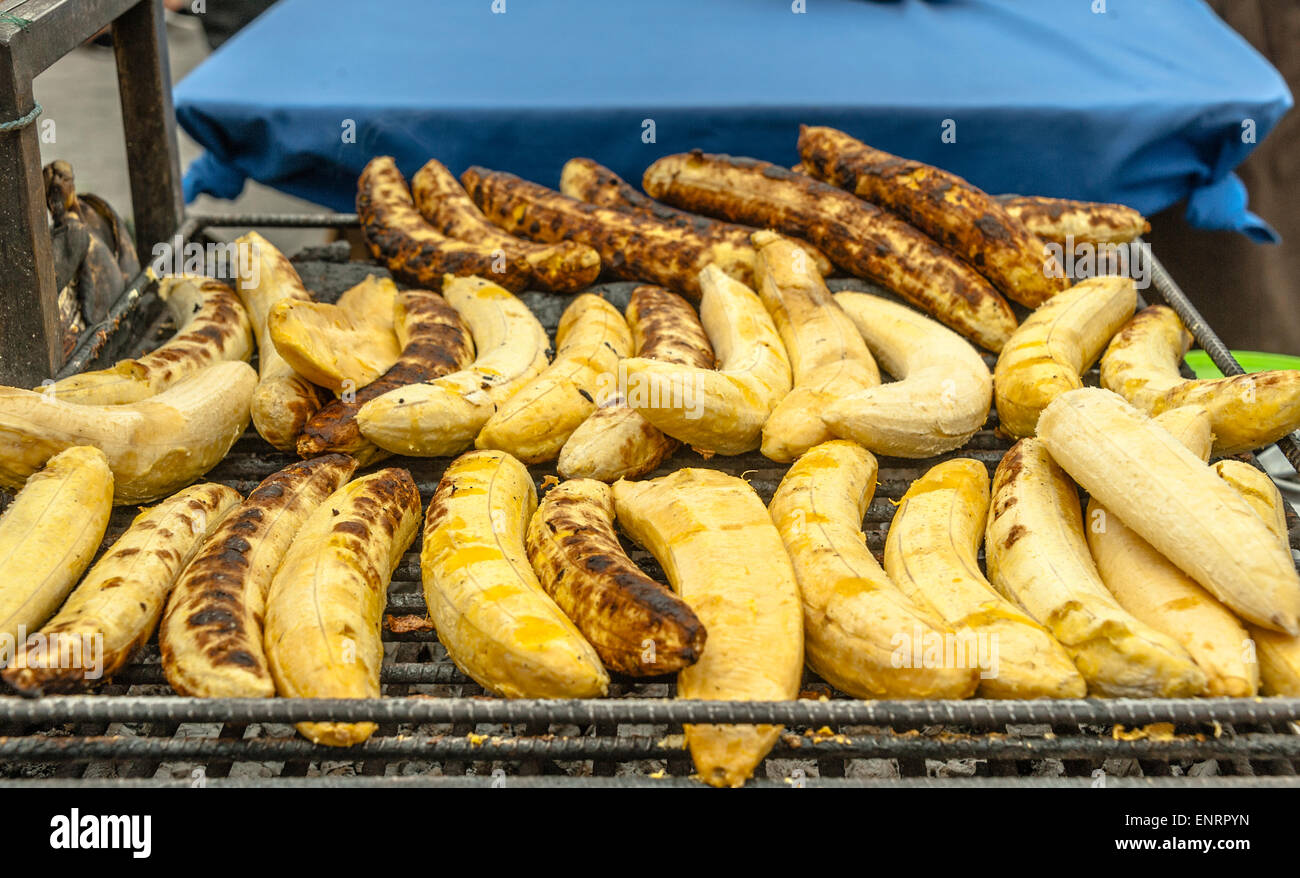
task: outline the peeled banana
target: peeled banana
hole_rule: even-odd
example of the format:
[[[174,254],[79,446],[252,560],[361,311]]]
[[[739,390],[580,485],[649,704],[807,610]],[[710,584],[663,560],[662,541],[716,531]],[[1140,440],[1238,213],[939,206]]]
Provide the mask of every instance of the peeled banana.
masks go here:
[[[545,331],[526,305],[501,286],[478,277],[444,276],[442,293],[471,329],[478,356],[467,368],[428,382],[395,388],[365,403],[355,415],[363,437],[392,453],[420,456],[454,455],[469,446],[495,410],[545,369],[550,345]]]
[[[1213,451],[1216,456],[1235,454],[1264,447],[1300,427],[1300,370],[1267,371],[1214,379],[1190,380],[1183,378],[1178,368],[1193,339],[1171,307],[1156,304],[1136,314],[1114,338],[1101,360],[1101,386],[1118,393],[1147,414],[1156,414],[1184,405],[1202,405],[1210,411],[1215,438]]]
[[[758,254],[755,271],[759,281],[759,295],[775,323],[790,360],[794,388],[776,405],[763,427],[762,454],[779,462],[791,461],[810,448],[833,438],[820,416],[824,407],[849,394],[880,384],[880,373],[859,331],[832,297],[806,250],[773,232],[763,230],[752,235]]]
[[[994,374],[995,401],[1002,431],[1016,439],[1034,435],[1039,414],[1058,394],[1083,386],[1082,375],[1095,362],[1119,328],[1133,315],[1136,305],[1136,288],[1133,280],[1125,277],[1103,276],[1084,280],[1041,305],[1017,329],[1000,352]]]
[[[793,563],[802,601],[806,661],[811,668],[837,688],[859,698],[966,698],[975,691],[980,665],[944,659],[955,634],[924,600],[916,601],[904,594],[878,565],[867,546],[860,523],[874,492],[878,464],[870,452],[841,439],[813,446],[792,465],[774,495],[768,509]],[[939,645],[938,662],[914,660]]]
[[[1001,593],[1021,606],[1064,646],[1088,684],[1090,694],[1115,697],[1185,697],[1203,693],[1207,679],[1180,644],[1128,614],[1106,589],[1087,550],[1076,487],[1049,454],[1043,439],[1023,439],[1010,449],[1000,462],[995,475],[986,534],[986,557],[989,579]]]
[[[1170,434],[1113,392],[1086,387],[1059,396],[1040,416],[1039,436],[1052,456],[1079,484],[1155,548],[1245,620],[1269,629],[1300,634],[1300,580],[1289,553],[1284,551],[1243,498]]]
[[[275,573],[266,597],[264,642],[267,665],[280,697],[349,698],[379,697],[383,645],[380,636],[389,580],[418,530],[421,506],[418,490],[408,471],[392,467],[361,477],[334,492],[306,518]],[[375,723],[323,723],[300,722],[297,729],[312,742],[348,747],[365,741],[377,727]]]
[[[153,502],[189,484],[220,462],[248,425],[250,402],[258,376],[247,363],[232,361],[209,366],[159,394],[133,404],[100,406],[71,404],[37,392],[0,387],[0,486],[16,488],[58,452],[73,446],[92,445],[103,451],[113,472],[114,503],[121,505]]]
[[[674,673],[697,661],[706,645],[706,631],[696,615],[682,599],[646,575],[625,555],[614,529],[614,506],[610,487],[593,479],[576,479],[561,483],[546,494],[527,527],[526,550],[543,588],[582,631],[609,670],[637,677]]]
[[[106,529],[112,508],[113,476],[104,453],[96,448],[76,445],[53,455],[41,469],[30,476],[0,520],[0,666],[8,662],[26,639],[53,614],[76,583],[98,549]]]
[[[700,308],[702,323],[717,354],[718,371],[637,357],[624,360],[620,369],[626,376],[627,405],[664,433],[701,451],[729,455],[741,454],[759,446],[762,427],[775,406],[791,388],[790,362],[775,326],[756,293],[712,264],[701,270],[699,281],[703,291]]]
[[[253,339],[248,315],[236,295],[226,284],[210,278],[191,276],[162,277],[158,285],[158,295],[166,304],[178,328],[172,338],[148,354],[138,358],[121,361],[109,369],[79,373],[40,389],[62,401],[81,404],[111,405],[137,402],[157,394],[212,364],[227,360],[249,360],[253,349]]]
[[[530,564],[524,544],[525,531],[537,505],[534,483],[526,468],[510,455],[496,450],[464,453],[448,466],[427,509],[420,567],[426,603],[440,641],[458,667],[488,690],[508,698],[583,698],[604,695],[610,679],[592,645],[543,589]]]
[[[483,426],[475,443],[478,449],[503,449],[525,463],[537,463],[555,458],[571,435],[597,408],[597,397],[611,391],[616,381],[618,363],[631,353],[632,338],[626,321],[616,308],[597,295],[581,294],[567,307],[559,323],[556,339],[557,355],[548,368],[505,401]]]
[[[240,501],[238,492],[223,485],[209,483],[188,487],[140,514],[92,568],[55,615],[3,673],[4,680],[21,693],[30,695],[82,691],[114,676],[153,635],[173,585],[205,539]]]
[[[1066,651],[1050,632],[996,591],[980,571],[978,555],[989,505],[989,478],[983,462],[960,457],[939,464],[911,484],[898,506],[888,532],[884,558],[885,569],[904,594],[931,607],[957,632],[959,655],[980,657],[979,695],[986,698],[1082,698],[1088,687]]]
[[[828,405],[820,415],[834,435],[854,441],[875,453],[908,458],[928,457],[958,448],[985,424],[992,399],[992,377],[978,352],[957,334],[910,308],[866,293],[844,292],[834,298],[855,324],[878,361],[897,381],[851,393]]]
[[[708,641],[701,659],[678,674],[677,693],[679,698],[715,700],[789,700],[798,695],[803,661],[803,628],[798,583],[782,541],[759,497],[744,480],[709,470],[685,468],[663,478],[633,482],[622,480],[613,485],[615,510],[622,529],[657,558],[675,591],[694,611],[708,631]],[[684,732],[699,778],[713,786],[734,787],[742,785],[777,740],[781,726],[687,725]]]

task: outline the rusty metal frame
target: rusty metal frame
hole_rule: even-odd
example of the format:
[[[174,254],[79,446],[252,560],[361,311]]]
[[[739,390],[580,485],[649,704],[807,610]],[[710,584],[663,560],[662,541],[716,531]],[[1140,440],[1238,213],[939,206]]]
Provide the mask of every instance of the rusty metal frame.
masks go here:
[[[183,211],[180,169],[162,0],[0,0],[0,122],[23,118],[35,110],[33,79],[107,25],[112,27],[133,205],[137,247],[147,255],[154,242],[168,239],[180,225]],[[0,132],[0,333],[0,382],[30,387],[57,373],[62,365],[53,260],[44,193],[38,125]]]

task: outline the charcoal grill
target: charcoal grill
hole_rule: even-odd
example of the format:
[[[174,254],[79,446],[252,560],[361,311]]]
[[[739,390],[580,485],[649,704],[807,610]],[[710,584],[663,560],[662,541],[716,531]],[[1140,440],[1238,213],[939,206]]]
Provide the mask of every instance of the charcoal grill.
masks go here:
[[[676,701],[671,677],[636,680],[615,677],[606,700],[510,701],[489,696],[450,661],[426,620],[416,543],[394,575],[385,617],[381,700],[193,699],[171,696],[153,642],[97,694],[36,699],[0,696],[0,785],[153,786],[275,786],[470,785],[520,787],[589,786],[698,786],[682,736],[682,723],[782,723],[786,730],[751,782],[755,786],[1289,786],[1300,785],[1300,698],[1025,701],[862,701],[846,697],[808,671],[798,701],[769,703]],[[148,347],[166,328],[150,276],[141,275],[103,323],[86,334],[63,374],[95,368]],[[995,435],[996,415],[961,451],[926,461],[880,458],[879,485],[864,524],[869,546],[879,556],[895,504],[912,482],[940,459],[967,455],[994,469],[1010,443]],[[265,476],[292,461],[249,431],[209,476],[246,494]],[[1224,374],[1238,374],[1240,366],[1155,259],[1150,297],[1173,307]],[[659,475],[687,465],[706,465],[745,477],[767,502],[786,468],[755,453],[705,462],[683,450],[661,468]],[[355,226],[355,215],[190,217],[181,230],[187,240],[219,227]],[[295,734],[292,723],[304,720],[378,722],[377,733],[363,745],[342,749],[313,744]],[[448,461],[394,457],[391,462],[411,469],[426,505]],[[530,292],[524,296],[552,332],[567,297]],[[608,284],[593,288],[621,305],[633,284]],[[663,575],[650,555],[630,545],[630,555],[654,577]],[[106,544],[126,527],[132,514],[126,509],[114,513]],[[1289,436],[1280,445],[1292,465],[1300,465],[1300,446]],[[1300,548],[1300,522],[1288,508],[1292,548]],[[832,288],[875,289],[862,281],[831,281]],[[538,483],[554,469],[547,465],[529,468]]]

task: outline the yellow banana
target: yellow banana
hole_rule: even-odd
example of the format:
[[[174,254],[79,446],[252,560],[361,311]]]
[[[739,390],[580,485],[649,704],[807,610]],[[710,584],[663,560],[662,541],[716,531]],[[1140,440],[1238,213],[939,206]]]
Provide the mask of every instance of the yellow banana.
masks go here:
[[[803,662],[802,610],[794,570],[779,535],[760,498],[744,480],[709,470],[685,468],[663,478],[633,482],[621,480],[613,486],[616,515],[624,530],[658,559],[671,585],[705,625],[709,639],[700,661],[678,673],[677,692],[679,698],[714,700],[787,700],[797,697]],[[781,726],[685,725],[685,735],[699,778],[712,786],[742,786],[778,738]]]
[[[734,455],[755,449],[759,445],[762,426],[775,406],[791,388],[790,363],[777,331],[758,295],[711,263],[700,272],[699,281],[703,292],[700,307],[701,321],[717,355],[718,371],[637,357],[625,360],[620,367],[626,378],[627,405],[660,430],[702,452]]]
[[[96,563],[53,618],[40,631],[41,638],[28,644],[2,676],[16,690],[28,695],[81,691],[113,676],[154,633],[173,585],[207,536],[241,500],[237,491],[223,485],[208,483],[189,487],[139,514],[125,532]]]
[[[1039,414],[1058,394],[1083,386],[1082,375],[1098,358],[1112,337],[1133,314],[1136,307],[1136,288],[1132,278],[1105,276],[1084,280],[1047,301],[1031,314],[1012,335],[999,354],[994,374],[995,398],[1001,430],[1016,439],[1034,435]]]
[[[621,478],[634,478],[652,471],[679,446],[677,441],[667,436],[626,405],[626,396],[621,389],[612,396],[598,401],[599,407],[570,436],[558,455],[557,470],[564,478],[591,478],[610,483]],[[715,364],[714,353],[694,308],[681,297],[661,287],[642,285],[633,290],[625,313],[636,357],[711,369]]]
[[[571,435],[597,408],[597,397],[612,391],[619,361],[631,354],[632,340],[626,319],[611,305],[597,295],[583,294],[574,299],[561,317],[556,336],[557,356],[550,366],[501,405],[483,426],[475,443],[477,448],[505,450],[525,463],[537,463],[555,458]]]
[[[523,464],[501,451],[475,451],[461,455],[448,466],[428,507],[421,553],[421,570],[426,603],[440,640],[457,666],[487,689],[509,698],[580,698],[604,695],[610,680],[596,652],[555,602],[543,590],[525,552],[525,530],[537,506],[534,483]]]
[[[1088,687],[1066,651],[1047,630],[998,593],[979,570],[978,555],[989,505],[989,479],[984,463],[959,457],[936,465],[907,489],[889,527],[884,558],[885,568],[903,593],[934,608],[945,622],[957,630],[959,648],[968,658],[973,653],[980,658],[979,695],[986,698],[1082,698]]]
[[[877,454],[911,458],[929,457],[962,446],[986,422],[992,397],[992,378],[978,351],[957,334],[910,308],[865,293],[843,292],[834,297],[856,326],[879,363],[896,381],[852,393],[827,406],[821,416],[834,435],[854,441]]]
[[[390,578],[418,530],[421,507],[418,489],[407,470],[391,467],[360,478],[336,490],[306,518],[281,562],[267,592],[264,641],[267,665],[280,697],[345,698],[376,698],[381,695],[380,668],[383,659],[382,620]],[[333,746],[348,746],[364,742],[377,728],[376,723],[301,723],[296,727],[308,740]]]
[[[1085,388],[1058,396],[1039,419],[1039,436],[1053,457],[1081,486],[1172,562],[1247,621],[1274,630],[1300,634],[1300,580],[1289,553],[1282,550],[1243,498],[1170,434],[1116,394],[1101,389]]]
[[[248,425],[250,400],[258,379],[250,365],[235,360],[210,366],[155,396],[133,404],[100,406],[71,404],[40,393],[13,388],[0,388],[0,486],[16,488],[54,455],[72,446],[91,445],[105,452],[114,476],[114,502],[120,505],[146,503],[165,497],[195,480],[219,463]]]
[[[966,698],[976,690],[977,664],[913,661],[925,648],[948,641],[954,635],[927,603],[907,597],[878,565],[866,544],[860,523],[875,490],[877,462],[870,452],[842,439],[814,446],[795,461],[775,493],[768,509],[793,563],[802,599],[806,663],[836,688],[860,698]]]
[[[546,332],[525,304],[501,286],[478,277],[456,277],[444,276],[443,295],[467,323],[475,342],[477,357],[469,367],[429,382],[399,387],[372,399],[359,409],[356,418],[363,437],[388,451],[416,456],[442,456],[455,454],[469,446],[495,410],[546,368],[549,345]]]
[[[763,428],[762,454],[779,462],[791,461],[814,446],[833,438],[820,416],[823,408],[850,393],[880,384],[880,373],[861,335],[831,295],[806,249],[771,231],[760,231],[751,236],[758,254],[756,265],[760,297],[773,319],[789,357],[793,376],[793,389],[776,405]]]
[[[41,389],[66,403],[105,405],[134,403],[157,394],[212,364],[228,360],[248,360],[254,348],[249,317],[236,295],[226,284],[210,278],[193,276],[162,277],[158,285],[158,294],[170,311],[177,328],[172,338],[150,353],[139,358],[120,361],[112,368],[73,375]]]
[[[359,389],[373,382],[396,362],[402,352],[393,323],[398,290],[391,279],[372,276],[343,293],[336,305],[288,298],[276,302],[268,311],[268,331],[277,351],[297,374],[338,394]]]
[[[1215,437],[1213,453],[1217,456],[1235,454],[1263,447],[1300,427],[1300,370],[1267,371],[1216,379],[1190,380],[1183,378],[1178,368],[1193,339],[1171,307],[1156,304],[1136,314],[1114,338],[1101,359],[1101,384],[1151,415],[1184,405],[1201,405],[1209,410]]]
[[[298,437],[308,420],[326,402],[326,394],[294,371],[276,349],[270,332],[269,315],[273,306],[281,300],[312,301],[297,272],[287,258],[259,233],[251,231],[236,239],[236,245],[247,250],[251,271],[236,277],[236,290],[249,315],[257,342],[259,369],[259,380],[252,400],[251,413],[254,426],[267,442],[282,451],[294,451]]]
[[[113,476],[104,453],[94,447],[73,446],[51,457],[42,470],[32,474],[0,519],[0,665],[6,664],[22,646],[24,640],[54,613],[90,563],[102,540],[112,508]]]
[[[1094,695],[1121,697],[1182,697],[1201,694],[1207,685],[1206,677],[1177,642],[1143,623],[1124,610],[1104,586],[1091,559],[1084,536],[1077,489],[1048,453],[1043,439],[1021,439],[1001,460],[995,475],[986,536],[986,556],[989,578],[1002,594],[1021,606],[1065,647]]]
[[[158,635],[164,674],[178,694],[199,697],[272,697],[276,690],[267,668],[262,636],[267,590],[290,545],[306,519],[356,470],[356,461],[346,455],[331,454],[291,464],[262,481],[204,542],[192,562],[185,568],[169,598]]]
[[[1247,697],[1255,694],[1259,685],[1259,667],[1248,647],[1248,632],[1229,610],[1094,499],[1089,500],[1085,529],[1090,550],[1103,582],[1123,608],[1143,622],[1180,642],[1207,677],[1208,696]],[[1212,438],[1209,414],[1205,409],[1191,406],[1173,410],[1155,419],[1203,461],[1209,455]]]

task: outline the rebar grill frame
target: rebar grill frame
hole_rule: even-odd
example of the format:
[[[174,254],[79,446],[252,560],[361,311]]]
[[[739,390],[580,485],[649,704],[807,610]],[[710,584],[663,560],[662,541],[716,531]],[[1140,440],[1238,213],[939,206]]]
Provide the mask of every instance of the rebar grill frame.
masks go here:
[[[861,701],[845,697],[807,671],[800,700],[789,702],[711,702],[672,700],[673,680],[615,678],[605,700],[511,701],[490,697],[452,663],[423,618],[417,542],[395,573],[385,616],[384,698],[359,700],[179,698],[169,693],[153,643],[95,694],[35,699],[0,695],[0,786],[30,784],[101,786],[366,786],[371,785],[612,786],[696,786],[680,728],[690,722],[783,724],[787,729],[751,784],[758,786],[1099,786],[1300,786],[1300,699],[1088,699],[1072,701]],[[979,459],[992,471],[1011,443],[993,434],[997,415],[961,450],[922,462],[881,457],[877,491],[864,523],[868,544],[879,557],[896,501],[914,480],[940,460],[959,456]],[[63,373],[82,371],[118,357],[162,310],[146,269],[101,325],[89,330]],[[206,478],[231,485],[245,495],[263,478],[291,461],[250,431]],[[1158,299],[1173,307],[1225,376],[1242,369],[1153,256],[1151,284]],[[185,241],[212,228],[356,226],[355,214],[188,216],[180,232]],[[787,467],[754,453],[702,463],[681,451],[656,474],[702,464],[744,475],[767,502]],[[292,722],[374,720],[380,728],[368,742],[348,749],[317,745],[293,734]],[[381,463],[410,469],[426,504],[449,460],[392,458]],[[629,545],[630,555],[652,575],[663,576],[649,554]],[[105,544],[129,524],[129,510],[116,511]],[[1288,436],[1280,445],[1293,466],[1300,462],[1300,444]],[[1300,549],[1300,522],[1288,508],[1292,547]],[[537,482],[554,472],[550,464],[529,468]],[[872,289],[871,285],[849,280],[831,286]],[[1155,723],[1169,725],[1135,734],[1127,730]]]

